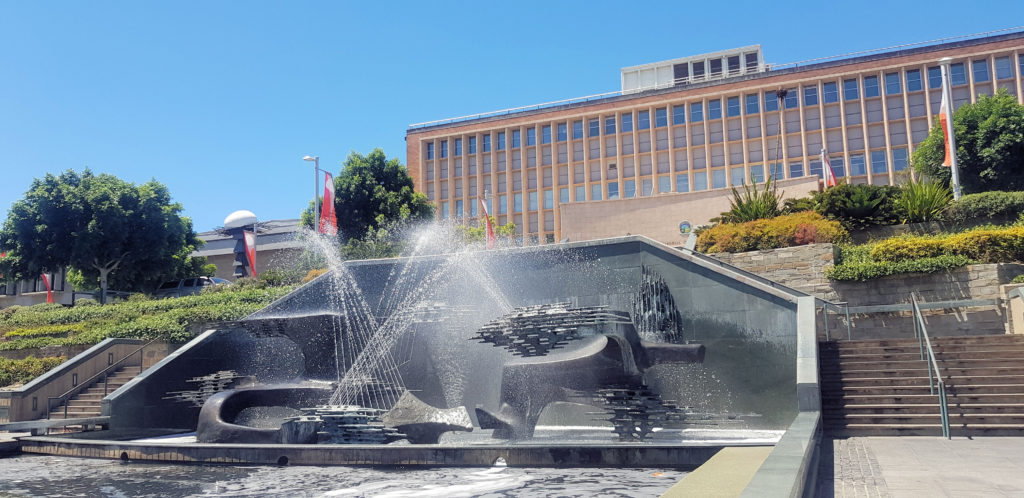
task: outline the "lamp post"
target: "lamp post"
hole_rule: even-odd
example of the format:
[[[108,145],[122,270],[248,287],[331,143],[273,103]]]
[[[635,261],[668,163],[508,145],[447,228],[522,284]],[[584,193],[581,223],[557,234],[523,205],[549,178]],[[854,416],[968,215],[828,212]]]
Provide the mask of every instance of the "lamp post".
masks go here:
[[[301,159],[308,162],[314,162],[314,200],[315,204],[313,216],[313,221],[314,227],[317,227],[319,216],[320,207],[319,194],[319,170],[318,163],[319,157],[306,155]]]

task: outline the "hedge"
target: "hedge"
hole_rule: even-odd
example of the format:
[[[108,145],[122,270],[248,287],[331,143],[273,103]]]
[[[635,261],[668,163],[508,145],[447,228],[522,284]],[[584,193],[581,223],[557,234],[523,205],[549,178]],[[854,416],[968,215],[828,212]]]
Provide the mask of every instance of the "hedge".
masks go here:
[[[925,258],[931,258],[943,255],[961,256],[973,260],[992,263],[1024,260],[1024,226],[1013,226],[1002,228],[992,228],[986,227],[969,230],[961,233],[930,236],[915,236],[911,235],[894,237],[878,243],[871,249],[870,256],[872,260],[897,262]]]
[[[935,273],[955,269],[976,262],[967,257],[958,255],[945,255],[933,256],[897,261],[879,261],[872,259],[871,255],[874,245],[864,245],[860,246],[842,246],[840,252],[840,263],[836,265],[825,269],[825,276],[831,280],[842,281],[864,281],[891,275],[911,273]]]
[[[195,324],[239,319],[260,309],[290,291],[292,286],[270,288],[252,288],[159,300],[132,300],[101,306],[71,307],[51,306],[11,307],[0,314],[0,330],[5,330],[4,341],[0,343],[0,350],[14,350],[52,346],[93,344],[110,337],[166,340],[172,342],[183,342],[191,337],[190,326]]]
[[[19,360],[15,360],[4,358],[0,358],[0,387],[5,387],[14,384],[27,382],[52,369],[66,361],[66,357],[50,357],[38,358],[31,356]]]
[[[951,202],[942,213],[941,218],[944,221],[960,224],[978,220],[1002,221],[1006,222],[1015,220],[1020,213],[1024,212],[1024,192],[989,191],[985,192],[965,195],[958,201]]]
[[[697,249],[702,252],[740,252],[770,249],[824,242],[841,242],[849,235],[839,222],[825,219],[822,215],[811,211],[797,213],[742,223],[723,223],[702,231],[699,235]]]

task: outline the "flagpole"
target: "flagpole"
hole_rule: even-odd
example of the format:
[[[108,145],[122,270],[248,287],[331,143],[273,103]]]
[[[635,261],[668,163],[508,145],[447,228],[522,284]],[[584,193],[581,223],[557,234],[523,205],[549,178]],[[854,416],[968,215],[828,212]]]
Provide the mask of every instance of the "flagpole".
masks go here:
[[[954,200],[959,200],[961,197],[961,190],[957,157],[957,153],[953,120],[953,108],[951,96],[950,66],[952,58],[946,57],[939,60],[942,82],[942,97],[945,109],[945,117],[947,125],[951,164],[951,178]]]

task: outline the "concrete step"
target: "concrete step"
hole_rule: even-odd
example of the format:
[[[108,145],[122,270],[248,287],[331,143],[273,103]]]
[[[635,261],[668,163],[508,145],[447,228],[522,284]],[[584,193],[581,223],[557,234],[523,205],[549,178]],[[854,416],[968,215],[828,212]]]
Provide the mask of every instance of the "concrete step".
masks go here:
[[[822,371],[831,370],[839,371],[863,369],[912,368],[925,364],[927,360],[922,360],[919,355],[914,354],[906,358],[897,359],[887,358],[875,358],[865,359],[859,358],[834,361],[822,358],[821,365]],[[1000,352],[992,352],[990,356],[965,357],[961,355],[936,355],[936,362],[941,366],[1019,366],[1024,367],[1024,354],[1019,358],[1007,357]]]
[[[941,424],[908,424],[904,425],[896,424],[892,425],[880,424],[847,424],[845,425],[826,425],[825,429],[830,435],[838,437],[847,436],[941,436]],[[1024,436],[1024,425],[1006,424],[982,424],[965,426],[955,426],[951,424],[950,429],[951,435],[964,437],[971,436]]]
[[[910,425],[921,424],[939,424],[942,418],[937,409],[934,413],[887,413],[883,414],[865,413],[846,414],[840,413],[829,413],[824,416],[826,423],[859,424],[906,424]],[[1024,426],[1024,414],[1012,413],[994,413],[964,414],[950,412],[949,417],[950,425],[971,425],[1008,424]]]
[[[931,337],[932,345],[961,345],[984,344],[1024,344],[1024,335],[1000,334],[998,335],[980,335],[945,337]],[[840,349],[862,347],[894,347],[916,345],[920,342],[918,338],[880,339],[824,341],[819,342],[823,347]]]
[[[1024,384],[1024,367],[1015,368],[1003,367],[979,368],[939,368],[943,379],[949,384],[956,385],[974,383],[1019,383]],[[844,383],[870,379],[886,378],[890,380],[899,381],[904,379],[923,378],[927,380],[929,373],[928,368],[918,369],[886,370],[865,370],[844,372],[840,375],[826,372],[821,373],[821,383]]]
[[[819,354],[823,357],[832,357],[843,359],[862,357],[874,357],[883,356],[906,357],[915,355],[920,356],[921,348],[916,344],[912,346],[900,347],[868,347],[837,350],[819,350]],[[1011,345],[988,344],[966,345],[954,345],[938,346],[933,344],[932,351],[938,356],[946,354],[983,354],[995,351],[1013,357],[1019,357],[1024,349],[1024,345],[1010,344]]]
[[[100,400],[88,400],[72,399],[67,402],[69,407],[85,407],[90,408],[102,406]]]
[[[849,414],[931,414],[940,412],[939,403],[908,404],[896,403],[894,404],[860,404],[838,405],[827,405],[823,406],[825,413],[838,412]],[[950,402],[949,407],[950,414],[973,414],[984,413],[1017,414],[1024,416],[1024,403],[1016,404],[977,404],[955,405]]]
[[[855,394],[866,395],[884,395],[930,394],[926,378],[924,385],[892,385],[886,386],[844,385],[830,390],[823,386],[823,391],[829,391],[830,396]],[[956,386],[950,394],[1017,394],[1024,395],[1024,385],[1018,384],[990,384],[986,385],[972,385]]]
[[[823,403],[827,406],[834,406],[838,405],[849,406],[865,404],[938,404],[938,395],[930,395],[927,391],[923,394],[883,395],[869,395],[855,394],[831,397],[823,395]],[[1024,393],[1018,394],[955,394],[951,393],[946,396],[949,407],[960,406],[965,406],[973,404],[1024,404]]]

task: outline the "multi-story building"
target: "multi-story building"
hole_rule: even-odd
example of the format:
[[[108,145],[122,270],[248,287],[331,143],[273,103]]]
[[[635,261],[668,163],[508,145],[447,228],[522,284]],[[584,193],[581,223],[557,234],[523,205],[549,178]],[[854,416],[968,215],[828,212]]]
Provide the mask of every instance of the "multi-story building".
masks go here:
[[[1024,104],[1024,31],[937,42],[772,67],[764,62],[760,45],[621,69],[621,92],[416,125],[407,130],[407,163],[417,191],[424,192],[437,206],[438,217],[476,218],[481,196],[501,223],[514,222],[526,244],[643,233],[670,243],[681,219],[700,225],[727,208],[732,186],[771,175],[788,194],[801,195],[818,188],[822,172],[821,151],[825,149],[836,176],[856,183],[895,184],[908,175],[909,160],[916,146],[925,139],[939,111],[941,90],[939,59],[951,57],[952,98],[956,107],[1004,88]]]

